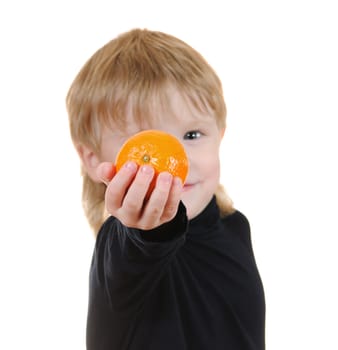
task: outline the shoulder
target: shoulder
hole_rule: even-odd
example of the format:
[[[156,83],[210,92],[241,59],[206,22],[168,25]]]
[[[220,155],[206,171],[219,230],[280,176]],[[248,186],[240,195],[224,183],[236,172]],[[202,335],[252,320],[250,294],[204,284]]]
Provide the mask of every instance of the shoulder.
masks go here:
[[[230,228],[234,229],[235,231],[242,232],[250,232],[250,225],[248,220],[246,216],[241,212],[237,210],[234,211],[234,212],[222,218],[223,223]]]
[[[234,212],[228,215],[221,219],[226,230],[230,230],[231,232],[235,234],[248,245],[251,246],[251,235],[250,230],[251,232],[249,220],[247,218],[243,213],[238,210],[235,210]]]

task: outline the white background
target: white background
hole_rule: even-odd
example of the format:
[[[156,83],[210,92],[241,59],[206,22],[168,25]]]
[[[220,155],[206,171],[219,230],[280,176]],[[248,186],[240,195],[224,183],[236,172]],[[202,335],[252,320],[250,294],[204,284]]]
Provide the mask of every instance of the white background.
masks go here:
[[[141,27],[168,32],[184,40],[201,52],[217,71],[223,82],[228,111],[228,130],[222,146],[222,179],[236,205],[250,220],[256,258],[265,287],[267,310],[267,350],[338,349],[336,333],[338,308],[337,299],[337,191],[338,43],[338,14],[333,1],[290,0],[278,1],[133,1],[2,1],[0,3],[0,135],[1,165],[0,198],[1,202],[0,271],[0,349],[84,349],[88,274],[94,241],[83,215],[80,200],[81,183],[78,160],[70,140],[64,101],[69,85],[82,65],[98,48],[120,33],[135,27]]]

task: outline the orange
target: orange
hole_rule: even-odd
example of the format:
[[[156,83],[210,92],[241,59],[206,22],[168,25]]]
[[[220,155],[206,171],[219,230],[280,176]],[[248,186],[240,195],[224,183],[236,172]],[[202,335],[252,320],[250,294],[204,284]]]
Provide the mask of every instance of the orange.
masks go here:
[[[144,130],[130,137],[122,146],[116,158],[115,163],[117,172],[127,161],[135,161],[139,166],[146,165],[151,165],[155,171],[155,175],[150,187],[150,192],[155,185],[157,175],[161,172],[169,172],[175,177],[180,177],[183,183],[185,182],[188,171],[188,159],[184,147],[177,138],[170,134],[159,130]]]

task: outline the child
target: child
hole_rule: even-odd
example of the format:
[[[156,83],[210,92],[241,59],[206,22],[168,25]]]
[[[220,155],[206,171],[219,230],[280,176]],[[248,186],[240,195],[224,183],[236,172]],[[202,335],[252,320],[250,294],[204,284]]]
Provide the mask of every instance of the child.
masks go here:
[[[90,224],[98,234],[90,272],[90,286],[87,328],[87,350],[121,350],[125,349],[146,350],[215,350],[264,349],[265,309],[263,289],[252,250],[249,224],[245,216],[235,209],[219,183],[220,175],[219,147],[225,130],[226,109],[220,80],[202,56],[185,43],[174,37],[160,32],[134,29],[119,36],[105,45],[94,54],[79,72],[68,93],[67,104],[72,139],[82,161],[83,179],[83,205]],[[185,185],[166,172],[160,173],[151,196],[146,198],[148,187],[154,175],[152,166],[139,166],[129,161],[117,174],[113,165],[117,152],[127,138],[143,129],[158,129],[171,133],[183,143],[189,159],[189,172]]]

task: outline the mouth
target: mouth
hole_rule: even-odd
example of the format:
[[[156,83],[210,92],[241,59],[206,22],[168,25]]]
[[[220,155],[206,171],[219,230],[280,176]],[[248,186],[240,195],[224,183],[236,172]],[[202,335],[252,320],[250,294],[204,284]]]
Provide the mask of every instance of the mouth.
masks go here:
[[[189,183],[185,183],[187,184],[184,184],[183,188],[183,192],[189,191],[192,187],[193,189],[194,184]]]

